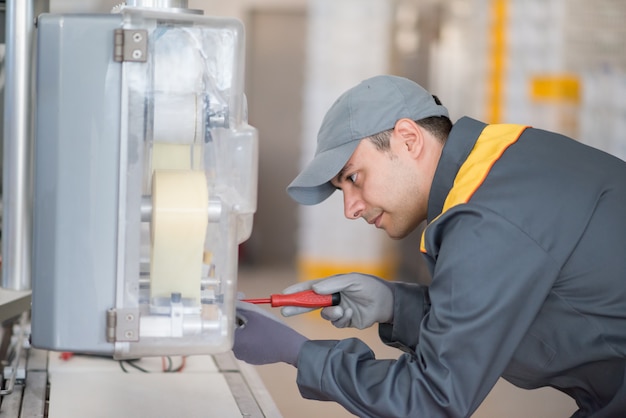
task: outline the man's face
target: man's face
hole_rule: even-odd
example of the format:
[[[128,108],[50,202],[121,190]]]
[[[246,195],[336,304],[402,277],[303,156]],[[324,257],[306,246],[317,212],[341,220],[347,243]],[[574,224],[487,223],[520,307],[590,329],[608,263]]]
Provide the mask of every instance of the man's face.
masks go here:
[[[422,186],[417,162],[403,140],[394,132],[391,138],[391,149],[387,151],[379,151],[369,139],[362,140],[340,173],[331,180],[332,184],[343,192],[344,202],[344,214],[349,219],[362,218],[370,224],[382,229],[393,239],[400,239],[412,232],[426,216],[427,196]]]

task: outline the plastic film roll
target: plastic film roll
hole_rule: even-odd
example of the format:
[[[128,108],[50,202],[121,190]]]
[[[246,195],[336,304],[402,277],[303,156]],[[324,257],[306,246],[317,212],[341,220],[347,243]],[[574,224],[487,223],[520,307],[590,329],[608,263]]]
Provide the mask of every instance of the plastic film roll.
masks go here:
[[[158,142],[190,144],[201,140],[202,134],[202,103],[198,103],[200,99],[195,93],[188,93],[154,92],[154,112],[153,141]]]
[[[199,303],[205,237],[208,223],[208,194],[206,177],[203,171],[179,170],[155,170],[152,180],[152,200],[153,206],[151,228],[151,300],[158,298],[169,298],[174,293],[180,293],[183,299],[193,299],[194,305]]]
[[[168,169],[183,170],[200,170],[203,166],[203,157],[202,153],[203,149],[202,145],[198,144],[191,145],[187,144],[159,143],[154,142],[152,152],[152,170]]]

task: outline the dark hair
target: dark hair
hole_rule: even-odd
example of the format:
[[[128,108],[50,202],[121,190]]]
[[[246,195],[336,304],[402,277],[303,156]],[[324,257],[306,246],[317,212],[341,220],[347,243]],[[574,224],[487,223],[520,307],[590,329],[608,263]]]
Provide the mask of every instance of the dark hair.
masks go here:
[[[452,122],[447,116],[434,116],[415,121],[415,123],[426,130],[442,143],[444,144],[452,128]],[[373,135],[368,138],[375,146],[379,151],[385,151],[389,149],[390,145],[390,138],[394,128],[389,129]]]
[[[390,149],[390,138],[392,133],[394,129],[392,128],[373,135],[368,138],[375,146],[379,151],[386,151]]]
[[[446,116],[433,116],[435,117],[430,117],[414,122],[425,129],[438,139],[441,143],[445,143],[446,140],[452,128],[452,123],[450,119]]]

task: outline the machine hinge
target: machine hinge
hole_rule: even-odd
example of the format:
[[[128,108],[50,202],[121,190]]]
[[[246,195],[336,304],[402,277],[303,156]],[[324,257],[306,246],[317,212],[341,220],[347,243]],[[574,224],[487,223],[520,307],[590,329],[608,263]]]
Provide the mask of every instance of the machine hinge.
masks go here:
[[[110,308],[106,314],[106,342],[135,342],[139,341],[139,320],[140,316],[137,309],[120,309]]]
[[[114,34],[114,62],[121,62],[127,61],[134,62],[147,62],[147,39],[148,37],[147,30],[141,29],[115,29]]]

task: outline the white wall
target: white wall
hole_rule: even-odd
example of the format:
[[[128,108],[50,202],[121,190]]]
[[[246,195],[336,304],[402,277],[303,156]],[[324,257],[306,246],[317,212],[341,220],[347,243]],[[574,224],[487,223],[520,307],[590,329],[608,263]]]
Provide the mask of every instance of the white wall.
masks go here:
[[[247,11],[252,7],[261,6],[265,8],[278,7],[304,6],[307,0],[188,0],[188,7],[192,9],[204,10],[206,15],[217,16],[227,16],[239,18],[243,20]],[[50,0],[50,6],[51,12],[60,13],[110,12],[113,7],[124,2],[112,0]]]

